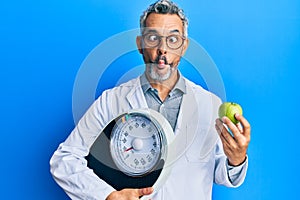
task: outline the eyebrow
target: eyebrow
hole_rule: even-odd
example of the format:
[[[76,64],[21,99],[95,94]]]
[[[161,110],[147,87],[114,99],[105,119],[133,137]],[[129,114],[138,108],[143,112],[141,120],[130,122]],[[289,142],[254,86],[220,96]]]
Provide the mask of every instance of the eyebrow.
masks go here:
[[[170,33],[180,33],[179,30],[175,29],[176,30],[171,30]]]
[[[145,32],[146,33],[158,33],[158,31],[154,29],[147,29],[146,27]],[[181,32],[177,29],[176,29],[169,31],[169,33],[179,33]]]

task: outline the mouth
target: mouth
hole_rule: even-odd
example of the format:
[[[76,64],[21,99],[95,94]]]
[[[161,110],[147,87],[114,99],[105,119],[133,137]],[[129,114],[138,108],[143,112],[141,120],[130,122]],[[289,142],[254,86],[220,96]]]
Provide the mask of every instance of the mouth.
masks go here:
[[[157,68],[159,69],[163,69],[169,66],[171,66],[171,64],[169,64],[166,57],[164,56],[158,56],[155,60],[155,61],[151,63],[156,64]]]

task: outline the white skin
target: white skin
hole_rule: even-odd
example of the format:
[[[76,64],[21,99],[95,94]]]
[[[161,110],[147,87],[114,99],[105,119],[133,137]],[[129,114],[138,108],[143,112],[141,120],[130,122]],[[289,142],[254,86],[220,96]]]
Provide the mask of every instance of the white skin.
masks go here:
[[[174,71],[169,65],[167,71],[165,74],[161,74],[157,72],[155,68],[156,68],[156,64],[149,64],[149,70],[148,68],[149,72],[148,70],[149,78],[152,78],[150,79],[155,80],[161,82],[166,80],[169,79],[172,73],[172,71]]]
[[[146,47],[140,35],[136,39],[137,46],[143,57],[146,67],[145,73],[148,80],[153,88],[157,89],[160,98],[163,102],[178,80],[179,76],[177,68],[181,58],[185,52],[188,46],[188,39],[185,39],[183,44],[178,50],[172,50],[168,48],[164,37],[158,47],[152,48]],[[216,129],[219,134],[224,147],[224,151],[228,159],[230,165],[237,166],[244,162],[246,157],[246,153],[250,139],[250,126],[247,120],[242,115],[236,115],[237,120],[239,120],[240,124],[236,126],[229,119],[225,117],[221,120],[217,118],[216,123]],[[146,27],[144,34],[148,31],[154,32],[161,36],[168,36],[172,34],[184,35],[183,32],[183,25],[181,19],[175,14],[161,14],[151,13],[147,18],[146,23]],[[135,189],[125,189],[113,192],[108,196],[106,200],[134,200],[138,199],[142,196],[151,194],[153,190],[152,186],[147,188]],[[223,123],[229,127],[235,136],[233,138],[228,131],[224,128]],[[162,57],[162,56],[166,58],[167,63],[162,59],[158,59]]]
[[[163,102],[171,90],[175,85],[179,77],[177,68],[181,58],[184,54],[188,46],[188,39],[185,39],[183,44],[179,49],[173,50],[168,47],[166,43],[165,37],[163,37],[159,45],[154,48],[150,48],[145,45],[142,39],[139,35],[136,40],[139,51],[143,56],[144,61],[146,65],[146,76],[153,88],[157,89],[160,97]],[[180,17],[175,14],[160,14],[152,13],[147,17],[146,24],[146,28],[143,33],[144,34],[151,32],[155,33],[161,36],[167,36],[175,34],[182,36],[184,35],[183,30],[183,25]],[[161,57],[165,57],[166,61],[162,59],[156,60]]]

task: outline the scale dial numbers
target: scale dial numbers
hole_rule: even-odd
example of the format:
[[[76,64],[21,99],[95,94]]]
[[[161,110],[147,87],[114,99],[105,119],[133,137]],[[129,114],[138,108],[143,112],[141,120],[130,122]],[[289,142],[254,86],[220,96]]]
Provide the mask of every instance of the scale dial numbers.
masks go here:
[[[117,167],[124,173],[130,176],[142,176],[147,174],[157,165],[160,160],[162,147],[161,142],[161,134],[155,123],[145,116],[141,115],[131,114],[126,114],[117,120],[115,125],[112,131],[110,144],[111,154],[114,161]]]

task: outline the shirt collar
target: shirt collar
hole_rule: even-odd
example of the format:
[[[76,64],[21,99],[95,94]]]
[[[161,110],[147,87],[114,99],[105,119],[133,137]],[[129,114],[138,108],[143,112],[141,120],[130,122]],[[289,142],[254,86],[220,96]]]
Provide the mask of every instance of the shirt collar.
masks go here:
[[[144,93],[146,93],[149,89],[153,88],[152,87],[146,77],[145,73],[144,72],[140,78],[141,86]]]
[[[186,83],[182,75],[181,74],[180,72],[179,74],[179,78],[175,86],[170,93],[171,93],[176,90],[178,90],[185,94],[186,92]],[[144,93],[146,93],[149,89],[153,88],[152,87],[149,82],[147,78],[146,77],[145,73],[143,73],[140,77],[141,86]]]

